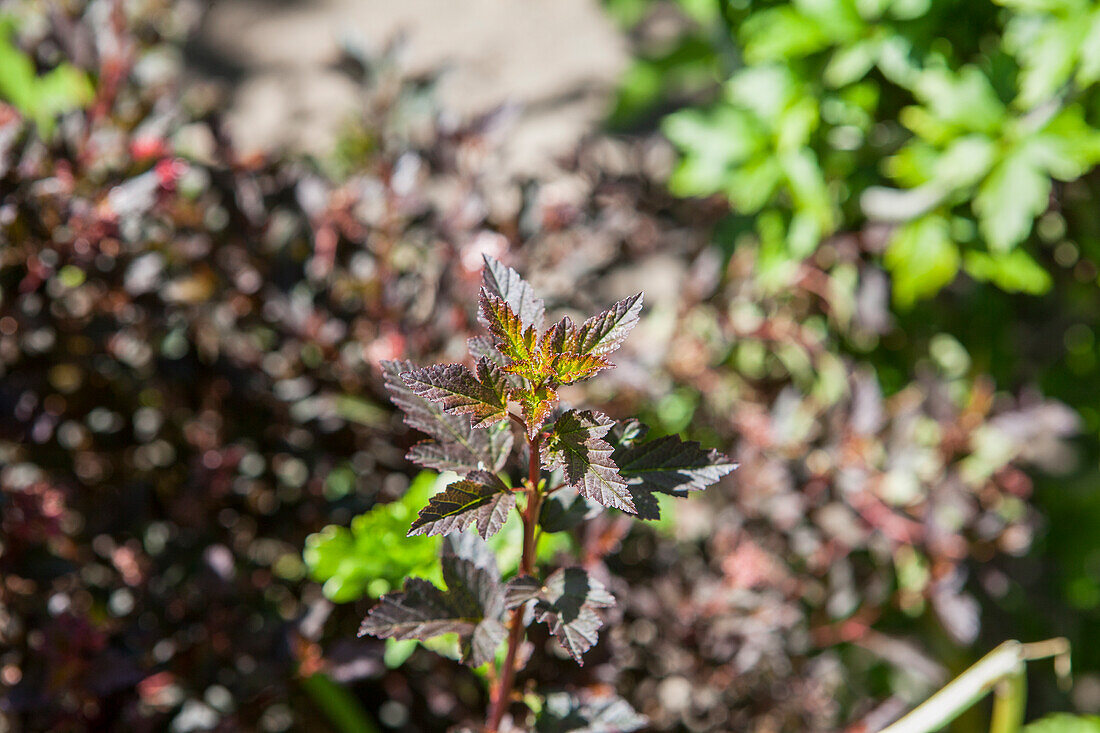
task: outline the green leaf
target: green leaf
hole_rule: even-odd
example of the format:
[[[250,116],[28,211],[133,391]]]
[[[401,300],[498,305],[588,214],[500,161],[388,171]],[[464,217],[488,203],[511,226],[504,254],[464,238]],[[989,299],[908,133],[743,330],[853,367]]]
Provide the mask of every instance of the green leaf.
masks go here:
[[[67,63],[62,63],[46,74],[39,76],[36,72],[34,60],[17,47],[12,38],[14,27],[10,19],[0,17],[0,99],[9,102],[23,115],[33,120],[44,138],[51,137],[57,115],[77,109],[91,101],[94,96],[94,89],[88,75],[79,69]]]
[[[1018,80],[1019,94],[1015,101],[1017,106],[1023,109],[1030,109],[1052,98],[1071,79],[1077,63],[1080,44],[1088,30],[1087,24],[1082,24],[1079,18],[1071,16],[1063,19],[1049,18],[1036,33],[1028,33],[1026,42],[1013,44],[1014,33],[1011,25],[1006,36],[1006,47],[1019,58],[1021,67]]]
[[[598,632],[603,623],[596,609],[614,606],[615,599],[600,582],[591,577],[584,569],[577,567],[557,569],[541,584],[529,577],[519,577],[510,581],[504,593],[505,605],[511,608],[532,601],[536,620],[547,624],[551,632],[579,665],[583,665],[582,655],[598,641]]]
[[[914,93],[936,119],[964,131],[995,133],[1003,126],[1006,116],[1006,108],[997,96],[987,76],[977,66],[963,66],[957,73],[944,68],[933,68],[922,71],[916,79]]]
[[[850,45],[838,48],[833,54],[823,73],[823,78],[826,84],[835,89],[855,82],[866,76],[878,59],[881,48],[881,41],[877,38],[864,39]]]
[[[726,84],[727,96],[733,103],[750,111],[769,128],[774,129],[778,126],[781,114],[800,96],[792,73],[788,68],[777,65],[766,65],[746,68],[734,74]]]
[[[1024,726],[1023,733],[1100,733],[1100,716],[1078,716],[1062,713],[1056,713]]]
[[[950,143],[940,156],[936,159],[934,176],[937,184],[947,190],[968,188],[983,178],[989,171],[995,159],[996,147],[991,139],[983,135],[975,133],[960,137]]]
[[[407,535],[436,535],[465,531],[471,524],[476,523],[479,535],[485,539],[499,531],[516,501],[513,492],[494,474],[484,471],[473,471],[464,479],[451,484],[443,491],[432,497],[412,525]]]
[[[943,287],[953,281],[958,271],[960,258],[957,246],[950,238],[948,221],[941,216],[932,214],[924,216],[900,226],[893,235],[884,257],[884,263],[893,275],[893,298],[900,307],[909,307],[918,299],[934,295]]]
[[[1045,294],[1053,284],[1050,274],[1040,265],[1022,248],[1016,248],[1010,252],[1002,254],[989,254],[982,252],[967,252],[964,257],[963,268],[970,276],[979,281],[989,281],[1006,292],[1022,292],[1034,295]]]
[[[441,471],[452,470],[461,474],[478,469],[498,471],[504,466],[512,446],[513,438],[506,422],[500,422],[486,429],[475,429],[468,415],[448,415],[439,404],[424,399],[411,390],[402,378],[403,374],[418,370],[411,362],[385,361],[381,365],[387,389],[395,405],[403,412],[406,425],[429,435],[432,439],[415,445],[409,450],[408,459],[423,466]]]
[[[979,218],[979,230],[992,251],[1005,252],[1014,247],[1030,233],[1034,219],[1048,208],[1051,184],[1048,174],[1038,165],[1034,148],[1025,144],[1009,152],[993,169],[990,174],[980,186],[972,205]]]
[[[440,578],[438,555],[439,539],[426,537],[404,539],[408,527],[418,509],[426,503],[437,481],[436,474],[423,471],[413,480],[405,494],[398,500],[377,506],[353,519],[350,527],[330,525],[306,539],[303,557],[313,579],[322,583],[325,597],[334,602],[341,603],[357,600],[368,593],[384,593],[399,585],[406,576]]]
[[[631,496],[611,457],[613,450],[612,446],[603,439],[615,422],[599,412],[570,410],[562,414],[557,420],[544,448],[544,454],[551,466],[559,466],[563,468],[565,482],[576,489],[580,494],[603,505],[631,513],[636,512]]]
[[[558,397],[556,390],[546,384],[539,387],[513,391],[511,396],[519,402],[527,430],[527,438],[533,438],[543,427],[546,421],[557,402]]]
[[[749,214],[756,213],[771,200],[783,176],[783,170],[776,156],[770,155],[760,155],[739,166],[728,174],[725,192],[735,208],[742,213]]]
[[[688,109],[668,115],[662,123],[662,131],[681,152],[682,157],[668,184],[671,191],[678,196],[706,196],[723,190],[731,170],[764,149],[766,139],[757,121],[745,111],[725,104],[707,111]]]
[[[486,359],[478,363],[479,376],[483,377],[485,384],[462,364],[434,365],[401,374],[403,381],[417,395],[427,400],[439,403],[448,414],[470,414],[473,427],[485,427],[506,418],[506,401],[504,395],[505,386],[502,372]]]
[[[830,40],[819,23],[789,5],[755,11],[741,26],[740,33],[744,41],[745,58],[751,64],[807,56],[828,47]]]

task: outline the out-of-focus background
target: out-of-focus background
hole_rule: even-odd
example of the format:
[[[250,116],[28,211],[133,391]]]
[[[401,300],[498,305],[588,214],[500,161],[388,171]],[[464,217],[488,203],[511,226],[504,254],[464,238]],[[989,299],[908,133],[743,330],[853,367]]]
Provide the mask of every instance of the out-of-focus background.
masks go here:
[[[402,538],[436,481],[403,460],[414,440],[381,389],[380,359],[461,360],[473,319],[483,253],[518,267],[558,313],[582,314],[644,289],[647,310],[610,370],[568,395],[620,418],[635,415],[735,456],[741,469],[648,524],[609,514],[552,537],[551,550],[598,569],[620,602],[582,669],[538,636],[528,676],[575,688],[615,689],[662,731],[874,731],[900,715],[1004,639],[1071,638],[1075,684],[1064,691],[1042,664],[1030,670],[1028,719],[1053,711],[1100,712],[1100,286],[1100,177],[1100,9],[1087,0],[492,0],[383,2],[379,0],[2,0],[0,29],[0,731],[433,731],[480,720],[485,704],[483,679],[415,644],[355,638],[364,611],[408,574],[437,574],[437,538]],[[953,725],[958,732],[987,729],[981,705]]]

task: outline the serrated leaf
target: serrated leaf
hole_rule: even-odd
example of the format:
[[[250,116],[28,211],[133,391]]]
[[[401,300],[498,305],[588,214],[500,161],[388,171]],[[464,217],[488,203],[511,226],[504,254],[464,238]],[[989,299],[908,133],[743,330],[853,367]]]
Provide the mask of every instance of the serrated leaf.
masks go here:
[[[575,337],[577,353],[601,355],[609,353],[618,348],[638,322],[643,300],[643,294],[639,293],[631,297],[615,303],[610,309],[588,319],[580,326]]]
[[[497,348],[512,365],[530,364],[535,365],[539,364],[538,335],[534,326],[525,324],[508,303],[485,288],[482,288],[479,301],[479,318],[495,338]]]
[[[506,584],[504,592],[505,609],[513,609],[529,601],[537,599],[542,591],[542,584],[535,578],[528,575],[514,577]]]
[[[359,636],[368,634],[380,638],[424,640],[447,633],[459,634],[464,661],[475,667],[490,661],[503,634],[499,633],[499,618],[504,609],[504,598],[494,557],[482,541],[470,533],[446,538],[441,562],[446,591],[421,578],[407,578],[402,592],[385,595],[368,614],[360,626]]]
[[[507,364],[504,357],[495,346],[493,339],[486,336],[478,336],[467,339],[468,352],[476,361],[487,360],[501,370],[505,381],[510,388],[517,388],[522,387],[522,380],[516,376],[504,371]]]
[[[648,720],[637,712],[623,699],[615,695],[579,697],[567,692],[557,692],[547,696],[535,724],[536,733],[626,733],[642,729],[648,724]]]
[[[546,455],[552,465],[562,467],[565,481],[582,495],[603,505],[631,513],[636,511],[632,498],[612,459],[613,447],[603,439],[614,423],[610,418],[598,412],[569,410],[559,417],[547,442]]]
[[[619,467],[619,473],[628,483],[642,485],[647,491],[654,491],[682,497],[686,492],[702,490],[737,468],[737,464],[716,450],[702,448],[698,442],[681,440],[678,436],[670,435],[646,443],[636,444],[617,453],[615,457]]]
[[[494,401],[501,405],[502,409],[506,408],[508,395],[511,389],[511,385],[502,367],[489,358],[483,357],[476,362],[476,376],[479,383],[493,394]]]
[[[370,634],[379,638],[412,639],[426,639],[446,633],[470,633],[478,619],[472,621],[464,610],[452,606],[447,594],[426,580],[415,578],[407,578],[402,592],[384,595],[360,625],[359,636]]]
[[[472,524],[476,524],[479,536],[485,539],[499,531],[516,501],[513,493],[496,475],[485,471],[472,471],[466,478],[451,484],[430,499],[428,505],[423,508],[409,530],[409,536],[424,534],[430,536],[464,531]]]
[[[496,651],[507,635],[507,630],[503,623],[496,619],[486,618],[477,624],[469,638],[461,641],[460,648],[464,659],[469,660],[469,666],[476,667],[495,661]]]
[[[610,607],[615,603],[614,596],[598,581],[590,577],[584,569],[577,567],[557,569],[541,584],[528,576],[516,578],[509,582],[504,594],[507,607],[514,608],[534,600],[534,612],[536,620],[547,624],[551,632],[578,664],[583,665],[582,655],[598,641],[598,631],[604,623],[595,609]]]
[[[486,427],[506,417],[503,380],[503,373],[495,369],[491,363],[485,360],[478,363],[478,377],[462,364],[434,365],[402,374],[403,382],[418,396],[430,401],[439,403],[448,414],[470,414],[473,427]],[[480,382],[479,377],[483,377],[487,383]]]
[[[540,340],[540,350],[546,358],[555,354],[570,351],[575,351],[577,345],[578,333],[577,327],[570,318],[567,316],[547,330]]]
[[[512,397],[520,403],[521,409],[527,429],[528,438],[533,438],[541,429],[557,402],[557,393],[553,388],[544,385],[538,388],[519,390],[513,390]]]
[[[539,330],[542,326],[545,310],[544,302],[536,294],[529,284],[513,269],[488,256],[484,256],[483,285],[488,291],[508,304],[512,311],[518,315],[524,326]],[[482,319],[482,325],[489,329],[490,324]]]
[[[589,378],[604,369],[611,368],[612,364],[602,356],[591,354],[580,354],[567,352],[553,355],[546,363],[544,370],[551,377],[561,384],[569,384]]]
[[[478,469],[497,471],[502,469],[512,448],[513,436],[506,423],[498,423],[486,429],[474,429],[469,415],[448,415],[440,405],[419,397],[404,382],[400,375],[417,369],[411,362],[386,361],[381,363],[386,387],[394,404],[403,412],[405,425],[431,436],[432,440],[421,442],[411,448],[406,458],[425,467],[441,471],[451,470],[461,474]]]

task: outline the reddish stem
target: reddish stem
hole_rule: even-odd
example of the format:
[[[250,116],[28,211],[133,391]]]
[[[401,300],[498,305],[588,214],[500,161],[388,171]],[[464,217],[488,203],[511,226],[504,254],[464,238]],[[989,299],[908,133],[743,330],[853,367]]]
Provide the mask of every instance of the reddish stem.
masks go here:
[[[497,733],[504,715],[512,696],[515,679],[518,650],[524,639],[526,630],[523,621],[523,607],[512,610],[506,655],[502,665],[498,681],[492,690],[486,733]],[[523,575],[534,575],[536,556],[536,532],[542,496],[539,486],[540,470],[539,454],[540,434],[529,440],[529,470],[526,506],[521,515],[524,526],[523,548],[519,572]]]

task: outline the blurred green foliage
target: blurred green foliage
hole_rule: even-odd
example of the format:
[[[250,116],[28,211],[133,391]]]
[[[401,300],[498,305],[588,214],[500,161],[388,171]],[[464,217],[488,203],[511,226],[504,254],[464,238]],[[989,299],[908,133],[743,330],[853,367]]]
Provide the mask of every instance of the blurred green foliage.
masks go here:
[[[0,14],[0,101],[9,102],[21,113],[35,122],[41,135],[48,138],[52,133],[57,115],[76,109],[88,103],[92,99],[94,90],[88,75],[69,63],[62,63],[46,73],[39,75],[32,58],[17,47],[13,38],[15,27],[14,20]]]
[[[673,37],[643,43],[636,65],[626,75],[612,120],[622,127],[677,106],[660,126],[681,155],[670,181],[672,192],[684,196],[724,195],[760,241],[762,276],[813,254],[825,237],[882,223],[892,226],[882,259],[892,275],[894,303],[905,308],[938,292],[961,272],[1006,291],[1041,294],[1053,285],[1046,267],[1036,261],[1035,219],[1048,210],[1055,185],[1080,179],[1100,161],[1100,133],[1092,126],[1100,98],[1100,10],[1085,0],[1012,0],[932,3],[927,0],[795,0],[791,2],[728,0],[712,3],[679,0],[686,29]],[[653,4],[642,0],[608,0],[614,16],[639,25]]]
[[[405,577],[422,577],[440,586],[443,582],[439,560],[440,536],[407,536],[411,524],[432,495],[442,490],[455,476],[422,471],[413,480],[404,494],[397,500],[380,504],[352,519],[349,527],[330,525],[307,538],[303,555],[312,578],[323,584],[323,592],[329,600],[339,603],[351,602],[367,596],[375,598],[399,589]],[[522,544],[522,526],[515,515],[510,515],[503,528],[489,540],[505,575],[514,573],[519,564]],[[555,533],[546,536],[540,544],[540,561],[552,561],[556,554],[569,548],[571,540],[566,533]],[[330,474],[329,483],[342,480]],[[332,472],[340,476],[342,468]]]
[[[1076,716],[1065,714],[1055,714],[1034,722],[1024,727],[1024,733],[1100,733],[1100,717],[1094,716]]]
[[[406,493],[398,500],[377,506],[353,519],[349,527],[330,525],[307,539],[303,556],[312,577],[323,584],[323,591],[330,600],[340,603],[357,600],[365,595],[377,597],[398,587],[406,576],[423,577],[437,583],[441,582],[438,554],[439,537],[405,537],[420,507],[426,504],[437,483],[437,474],[422,472],[411,483]]]

